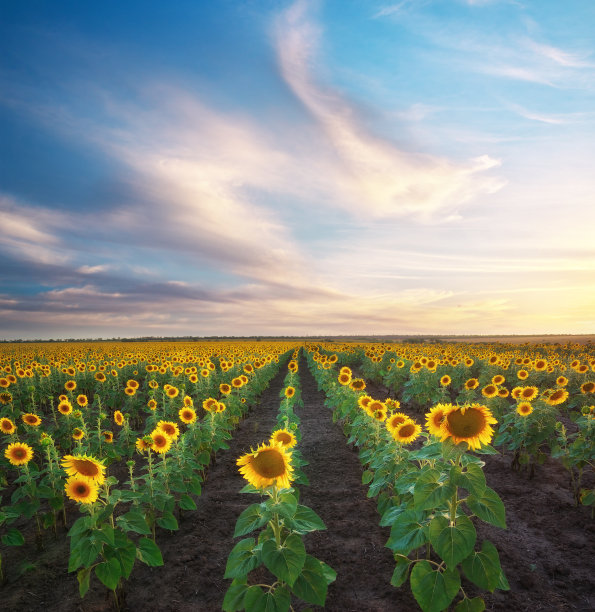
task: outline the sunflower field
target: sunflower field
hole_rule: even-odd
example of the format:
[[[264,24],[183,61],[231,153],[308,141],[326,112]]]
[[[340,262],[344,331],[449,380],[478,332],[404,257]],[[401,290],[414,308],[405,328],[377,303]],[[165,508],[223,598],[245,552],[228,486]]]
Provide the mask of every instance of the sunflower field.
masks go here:
[[[210,610],[457,610],[592,609],[595,490],[595,352],[585,345],[512,344],[205,341],[201,342],[0,344],[0,582],[6,609],[107,610],[111,609]]]

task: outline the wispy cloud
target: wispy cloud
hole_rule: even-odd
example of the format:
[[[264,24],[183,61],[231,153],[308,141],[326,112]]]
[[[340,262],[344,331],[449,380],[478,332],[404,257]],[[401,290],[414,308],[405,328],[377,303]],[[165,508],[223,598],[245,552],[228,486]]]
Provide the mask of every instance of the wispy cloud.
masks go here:
[[[330,87],[319,84],[313,69],[317,56],[319,29],[309,18],[307,2],[299,1],[284,13],[277,25],[277,45],[281,74],[296,95],[323,129],[338,158],[333,181],[340,193],[335,204],[346,208],[353,214],[371,215],[379,218],[412,214],[427,218],[444,209],[453,209],[481,193],[493,193],[503,186],[503,182],[483,173],[499,165],[499,161],[485,155],[469,161],[465,166],[446,159],[424,154],[414,154],[402,151],[393,143],[369,132],[358,118],[354,105]],[[366,201],[365,214],[360,205]]]

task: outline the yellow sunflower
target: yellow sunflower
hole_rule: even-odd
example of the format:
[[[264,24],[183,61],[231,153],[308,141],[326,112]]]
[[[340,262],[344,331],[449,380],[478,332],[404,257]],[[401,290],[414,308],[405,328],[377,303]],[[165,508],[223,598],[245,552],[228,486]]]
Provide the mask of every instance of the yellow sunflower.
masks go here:
[[[522,387],[519,398],[526,401],[530,401],[537,397],[539,391],[537,387],[534,386]]]
[[[21,416],[23,422],[30,426],[35,427],[39,426],[42,422],[41,418],[37,415],[32,413],[26,413]]]
[[[164,421],[162,420],[157,423],[156,429],[164,433],[172,440],[177,439],[180,433],[178,425],[174,422]]]
[[[584,383],[583,383],[580,388],[582,394],[593,393],[595,393],[595,382],[589,381]]]
[[[466,381],[464,386],[466,390],[471,390],[476,389],[479,385],[479,380],[476,378],[471,378]]]
[[[366,384],[364,380],[360,378],[356,379],[353,379],[349,385],[352,390],[358,392],[358,391],[362,391],[366,388]]]
[[[545,403],[552,406],[561,404],[561,403],[565,402],[569,395],[568,391],[564,389],[558,389],[554,390],[545,397],[544,398]]]
[[[297,443],[297,439],[294,434],[286,429],[281,429],[273,432],[270,439],[270,443],[273,445],[278,444],[282,445],[286,449],[294,447]]]
[[[77,441],[83,439],[85,435],[84,431],[81,429],[77,427],[75,427],[72,432],[72,438]]]
[[[95,502],[98,497],[98,487],[86,479],[76,476],[71,476],[67,481],[65,485],[65,491],[69,499],[85,504],[89,504]]]
[[[505,378],[503,375],[499,374],[493,377],[491,382],[495,385],[501,385],[505,382]]]
[[[567,378],[563,376],[559,376],[556,380],[556,384],[559,386],[565,386],[568,384],[568,380]]]
[[[4,405],[11,403],[13,399],[12,394],[9,392],[3,392],[1,393],[0,394],[0,402],[3,406]]]
[[[88,404],[88,399],[86,395],[82,394],[81,394],[76,397],[77,404],[81,407],[86,407]]]
[[[445,404],[439,403],[430,409],[430,412],[425,414],[426,418],[426,427],[430,433],[435,436],[441,436],[442,434],[441,426],[447,413],[455,407],[451,404]]]
[[[226,406],[225,403],[221,402],[217,402],[217,405],[215,409],[215,412],[218,413],[224,412],[226,410]]]
[[[195,411],[192,407],[186,406],[179,410],[178,414],[181,421],[186,424],[190,424],[196,422],[197,416]]]
[[[150,399],[147,404],[147,405],[152,411],[156,410],[157,404],[156,400],[154,399]]]
[[[151,448],[151,443],[150,443],[146,440],[143,438],[137,438],[135,445],[138,452],[141,453]]]
[[[420,425],[415,423],[413,420],[407,420],[406,422],[398,426],[391,432],[394,440],[402,444],[409,444],[419,437],[422,429]]]
[[[237,377],[232,379],[231,384],[234,388],[240,388],[243,386],[243,382],[241,378],[239,377]]]
[[[493,383],[482,388],[481,392],[486,398],[490,398],[495,397],[498,393],[498,389]]]
[[[523,369],[522,369],[518,371],[517,376],[519,380],[525,380],[528,376],[529,375],[527,371]]]
[[[210,412],[216,412],[217,410],[218,404],[218,400],[217,400],[213,398],[207,398],[207,399],[203,401],[202,406],[205,411]]]
[[[137,388],[127,386],[124,390],[124,393],[129,396],[134,396],[136,393]]]
[[[358,398],[358,406],[364,410],[366,410],[367,406],[369,405],[369,403],[373,401],[372,397],[368,395],[363,395]]]
[[[257,449],[250,452],[237,459],[237,464],[239,466],[239,471],[246,480],[253,486],[260,489],[275,485],[279,488],[290,488],[290,483],[293,479],[293,469],[291,463],[291,453],[287,451],[281,444],[271,444],[267,445],[263,443]]]
[[[98,460],[90,456],[84,455],[65,455],[62,460],[62,467],[69,476],[75,476],[83,479],[87,479],[97,485],[101,485],[105,480],[105,473],[106,467]]]
[[[116,410],[113,415],[114,421],[116,425],[121,426],[124,424],[124,417],[123,413],[119,410]]]
[[[445,375],[440,378],[440,382],[441,386],[446,386],[450,385],[451,381],[451,377],[449,375]]]
[[[174,398],[178,396],[179,392],[179,389],[175,387],[171,386],[169,386],[166,391],[166,395],[170,398]]]
[[[291,386],[288,386],[285,390],[284,395],[285,393],[285,397],[290,398],[294,396],[295,394],[295,388]]]
[[[392,435],[395,429],[409,420],[412,420],[408,416],[401,412],[395,412],[386,420],[385,425],[386,428]]]
[[[70,380],[66,382],[64,386],[67,391],[71,391],[75,390],[77,385],[75,380]]]
[[[17,466],[26,465],[33,457],[33,450],[27,443],[16,442],[15,443],[9,444],[5,451],[4,455],[12,465]]]
[[[471,450],[480,449],[482,444],[489,444],[493,436],[494,432],[491,425],[497,423],[497,421],[486,406],[478,404],[470,404],[472,405],[458,406],[454,407],[447,412],[441,426],[441,442],[450,437],[456,445],[465,441]]]
[[[231,387],[230,385],[226,383],[222,383],[219,387],[220,393],[224,395],[228,395],[231,391]]]
[[[518,414],[524,417],[525,417],[532,413],[533,409],[533,408],[530,402],[520,402],[517,406],[516,410]]]
[[[171,447],[172,440],[166,433],[159,429],[155,429],[150,435],[152,439],[151,449],[155,452],[161,454],[168,452]]]
[[[113,443],[113,433],[110,431],[103,431],[102,433],[104,441],[105,442],[110,444]]]
[[[338,381],[341,385],[346,386],[350,384],[352,379],[351,378],[351,374],[345,373],[346,372],[341,372],[338,377]]]

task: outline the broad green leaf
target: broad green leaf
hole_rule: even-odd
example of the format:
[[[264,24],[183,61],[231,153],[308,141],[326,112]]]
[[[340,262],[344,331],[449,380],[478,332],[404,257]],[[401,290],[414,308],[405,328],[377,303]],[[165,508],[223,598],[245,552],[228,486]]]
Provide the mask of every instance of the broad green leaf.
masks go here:
[[[306,558],[305,548],[300,536],[297,534],[290,534],[280,548],[278,548],[275,540],[268,540],[263,543],[262,550],[262,559],[266,567],[276,576],[287,583],[292,587],[303,566]]]
[[[450,519],[440,515],[434,518],[430,523],[429,528],[429,535],[430,541],[435,551],[445,562],[448,568],[452,569],[472,552],[476,539],[476,531],[471,520],[466,516],[462,515],[456,518],[455,525],[451,525]]]
[[[498,552],[494,545],[490,542],[486,540],[482,543],[482,548],[480,552],[474,551],[470,556],[463,560],[462,567],[465,576],[480,588],[492,592],[497,588],[503,588],[499,585],[508,586],[501,568]]]
[[[470,495],[466,498],[466,503],[473,513],[483,520],[489,523],[505,529],[506,528],[505,513],[505,508],[503,503],[498,495],[493,489],[486,487],[484,491],[480,496]]]
[[[390,582],[392,586],[397,587],[397,588],[403,585],[407,579],[411,562],[406,556],[399,555],[396,561],[396,565]]]
[[[117,557],[121,565],[123,578],[128,579],[132,571],[137,555],[137,550],[135,544],[129,539],[125,533],[119,530],[115,530],[114,536],[115,542],[115,546],[113,550],[113,555]]]
[[[485,604],[484,600],[480,597],[476,597],[472,599],[465,598],[455,606],[454,612],[483,612],[485,609]]]
[[[138,543],[137,550],[137,557],[146,564],[151,567],[156,567],[164,565],[160,549],[154,541],[148,538],[141,538]]]
[[[362,484],[369,484],[372,480],[374,476],[373,472],[369,470],[365,470],[362,475]]]
[[[321,606],[324,606],[326,598],[328,585],[325,576],[325,572],[321,562],[314,557],[307,555],[304,565],[292,588],[293,593],[306,602]]]
[[[224,577],[228,579],[239,578],[245,576],[259,565],[258,555],[254,553],[255,538],[248,538],[237,543],[228,556]]]
[[[161,517],[157,518],[156,523],[161,527],[165,529],[171,530],[173,531],[179,528],[177,520],[172,513],[166,513]]]
[[[331,567],[325,563],[321,561],[319,561],[321,564],[323,570],[323,574],[327,582],[327,585],[330,584],[336,580],[337,574],[335,570]]]
[[[413,594],[416,600],[424,612],[440,612],[448,607],[460,589],[460,577],[458,571],[448,570],[442,571],[434,570],[428,561],[424,560],[416,563],[411,573],[410,583]]]
[[[185,494],[181,496],[179,503],[180,508],[184,510],[194,510],[198,507],[197,506],[195,502],[189,495]]]
[[[380,526],[391,526],[397,519],[405,510],[407,508],[407,504],[402,504],[398,506],[392,506],[387,509],[383,514],[380,522]]]
[[[121,576],[121,567],[119,561],[114,557],[105,562],[99,564],[95,566],[95,573],[99,580],[110,590],[115,590],[119,583]]]
[[[17,529],[13,527],[8,530],[8,532],[1,537],[2,544],[9,546],[19,546],[23,545],[25,541],[23,536],[21,532]]]
[[[303,534],[318,530],[325,530],[326,526],[320,517],[309,507],[302,505],[298,505],[295,513],[291,518],[286,521],[287,526],[298,533]]]
[[[234,579],[227,591],[225,595],[222,608],[223,608],[224,612],[237,612],[245,609],[244,602],[245,596],[248,590],[248,587],[246,583],[246,578],[242,579]]]
[[[471,494],[480,496],[485,492],[486,486],[486,478],[481,466],[472,463],[467,466],[466,471],[462,473],[460,484],[463,488],[467,489]]]
[[[391,527],[391,534],[385,546],[398,553],[406,555],[411,551],[425,544],[427,540],[427,528],[422,524],[423,514],[411,510],[407,510],[399,515]]]
[[[291,593],[283,586],[278,587],[272,592],[264,591],[258,586],[253,586],[248,588],[245,596],[244,603],[245,609],[250,612],[286,612],[290,609],[291,597]]]
[[[235,527],[234,538],[245,535],[264,525],[271,517],[270,513],[260,504],[252,504],[243,511],[238,518]]]
[[[92,568],[85,568],[77,571],[77,579],[79,583],[79,589],[80,597],[84,598],[89,588],[90,584],[90,575]]]
[[[279,496],[278,503],[273,503],[272,499],[266,502],[266,508],[272,513],[276,513],[285,518],[291,518],[295,513],[298,505],[297,498],[291,493],[284,493]]]
[[[144,516],[141,512],[132,510],[121,516],[117,517],[116,522],[124,531],[132,531],[144,535],[148,535],[152,533],[146,521]]]
[[[447,481],[439,481],[442,475],[441,472],[435,469],[430,469],[421,475],[417,480],[414,487],[414,504],[415,510],[436,509],[454,494],[455,487]]]

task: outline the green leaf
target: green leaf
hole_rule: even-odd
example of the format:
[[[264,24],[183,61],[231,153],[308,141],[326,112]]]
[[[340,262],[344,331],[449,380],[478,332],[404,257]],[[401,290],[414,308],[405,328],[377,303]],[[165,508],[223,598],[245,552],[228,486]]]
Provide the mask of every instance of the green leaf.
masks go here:
[[[303,566],[306,558],[305,548],[301,538],[298,534],[290,534],[280,548],[278,548],[275,540],[268,540],[263,543],[262,550],[262,559],[266,567],[277,577],[286,582],[292,587]]]
[[[185,494],[181,496],[179,503],[180,508],[184,510],[194,510],[198,507],[197,506],[195,502],[189,495]]]
[[[105,562],[99,564],[95,566],[95,573],[99,580],[110,590],[115,590],[119,583],[121,576],[121,567],[117,558],[113,557]]]
[[[288,590],[284,587],[278,587],[272,592],[264,592],[260,587],[255,585],[248,588],[245,596],[244,603],[245,609],[250,612],[287,612],[290,607],[290,602],[291,596]]]
[[[177,520],[172,513],[166,513],[161,517],[157,518],[156,522],[162,528],[174,531],[179,528]]]
[[[336,580],[337,574],[335,570],[331,567],[325,563],[321,561],[319,561],[321,564],[323,570],[323,574],[327,582],[327,585],[330,584]]]
[[[327,594],[328,583],[325,577],[325,571],[320,561],[313,556],[307,555],[304,565],[292,588],[293,593],[306,602],[321,606],[324,606]]]
[[[266,502],[267,509],[272,513],[276,513],[285,518],[291,518],[295,513],[298,505],[297,498],[291,493],[284,493],[278,496],[278,503],[272,503],[272,499]]]
[[[423,519],[423,514],[412,510],[407,510],[400,514],[391,527],[391,534],[385,546],[396,552],[405,555],[409,554],[410,551],[419,547],[426,543],[427,539],[427,529],[421,522]]]
[[[137,551],[135,544],[129,539],[125,533],[118,529],[114,533],[115,545],[113,551],[114,556],[118,558],[122,569],[122,574],[127,580],[131,573],[136,559]]]
[[[391,526],[405,510],[407,508],[407,504],[404,503],[398,506],[392,506],[387,509],[383,514],[379,524],[384,527],[387,526]]]
[[[151,567],[156,567],[164,565],[160,549],[154,541],[148,538],[141,538],[138,543],[137,550],[137,557],[146,564]]]
[[[325,530],[326,526],[320,517],[309,507],[302,505],[298,505],[295,514],[286,521],[287,526],[298,533],[303,534],[318,530]]]
[[[83,516],[78,518],[69,530],[67,535],[70,537],[76,536],[91,528],[92,524],[93,524],[91,516]]]
[[[25,541],[23,536],[21,532],[17,529],[13,527],[8,530],[8,532],[1,537],[2,544],[9,546],[19,546],[23,545]]]
[[[449,518],[439,515],[430,522],[429,529],[430,542],[437,553],[445,562],[448,568],[452,569],[472,552],[476,539],[476,531],[470,519],[464,515],[457,517],[455,525],[451,525]]]
[[[479,552],[474,551],[470,556],[463,560],[462,566],[465,576],[480,588],[492,592],[497,588],[503,588],[506,590],[507,583],[501,568],[498,552],[494,545],[490,542],[485,540],[482,545],[482,550]]]
[[[188,486],[190,492],[198,496],[200,496],[202,492],[202,489],[200,479],[195,476],[189,481]]]
[[[225,595],[222,608],[223,608],[224,612],[235,612],[244,610],[244,599],[248,589],[245,578],[241,580],[234,579],[227,591]]]
[[[403,585],[407,579],[409,573],[409,569],[412,561],[404,556],[400,555],[396,560],[396,566],[394,571],[390,582],[392,586],[397,588]]]
[[[373,472],[369,470],[365,470],[362,475],[362,484],[369,484],[372,480],[374,476]]]
[[[235,527],[234,534],[234,538],[245,535],[264,525],[271,517],[270,513],[260,504],[252,504],[243,511],[238,518]]]
[[[152,533],[146,521],[144,516],[141,512],[132,510],[121,516],[117,517],[116,521],[119,527],[126,531],[132,531],[144,535],[148,535]]]
[[[485,492],[486,486],[486,478],[481,466],[472,463],[467,466],[467,470],[461,474],[460,486],[468,490],[471,494],[480,496]]]
[[[91,568],[85,568],[77,571],[77,579],[79,583],[79,589],[80,597],[84,598],[89,588],[90,584],[90,578]]]
[[[420,475],[415,484],[414,491],[414,506],[416,510],[422,510],[433,509],[438,507],[453,495],[455,487],[447,481],[441,482],[440,479],[442,475],[440,471],[435,469],[431,469]]]
[[[466,503],[473,513],[483,520],[489,523],[505,529],[506,528],[505,513],[505,507],[498,494],[492,489],[487,486],[481,496],[469,495],[466,499]]]
[[[484,600],[480,597],[476,597],[472,599],[465,598],[455,606],[454,612],[483,612],[485,609],[485,604]]]
[[[440,612],[448,607],[460,589],[460,577],[458,571],[448,569],[443,572],[434,570],[428,561],[424,560],[416,563],[411,573],[410,583],[413,594],[416,600],[424,612]]]
[[[248,538],[237,543],[230,553],[228,557],[225,571],[224,578],[229,579],[237,578],[247,576],[249,572],[257,567],[260,563],[258,555],[254,553],[255,542],[255,538]]]

